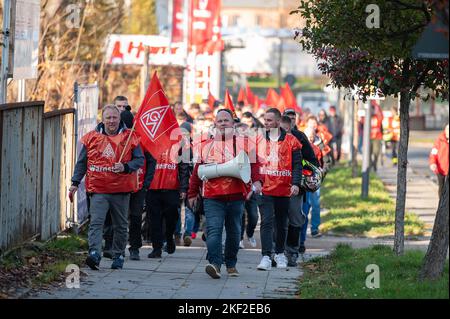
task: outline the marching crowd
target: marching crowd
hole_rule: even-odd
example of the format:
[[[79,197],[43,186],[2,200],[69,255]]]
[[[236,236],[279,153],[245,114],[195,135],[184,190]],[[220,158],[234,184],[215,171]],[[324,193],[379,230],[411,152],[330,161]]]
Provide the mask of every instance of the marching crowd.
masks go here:
[[[294,108],[285,108],[281,111],[274,107],[260,108],[256,111],[241,101],[231,109],[215,105],[213,109],[206,104],[191,104],[185,109],[179,101],[171,107],[183,134],[182,139],[155,158],[142,146],[138,135],[133,130],[133,115],[126,97],[119,96],[102,109],[102,120],[93,131],[82,137],[82,148],[76,164],[69,193],[72,198],[84,176],[89,202],[90,225],[88,233],[89,251],[86,263],[92,269],[99,269],[101,257],[112,258],[112,269],[123,268],[126,247],[129,242],[129,259],[140,260],[139,250],[142,246],[142,237],[150,239],[153,247],[147,258],[161,258],[163,252],[174,254],[178,245],[190,246],[200,230],[206,243],[208,263],[204,271],[214,279],[220,278],[223,263],[229,276],[238,276],[237,263],[238,251],[248,245],[256,249],[255,229],[261,215],[260,228],[261,259],[256,268],[269,271],[272,267],[283,268],[296,266],[298,256],[306,251],[307,227],[310,223],[311,237],[320,237],[320,184],[334,164],[340,160],[343,131],[343,120],[331,106],[328,115],[323,109],[317,117],[304,109],[301,114]],[[250,160],[248,178],[239,178],[232,174],[207,178],[199,172],[205,165],[230,163],[244,153]],[[441,150],[433,149],[433,170],[442,175],[449,172],[443,171],[439,162]],[[371,124],[375,126],[382,123],[376,112]],[[373,129],[373,140],[379,140],[379,132]],[[448,125],[446,139],[448,162]]]

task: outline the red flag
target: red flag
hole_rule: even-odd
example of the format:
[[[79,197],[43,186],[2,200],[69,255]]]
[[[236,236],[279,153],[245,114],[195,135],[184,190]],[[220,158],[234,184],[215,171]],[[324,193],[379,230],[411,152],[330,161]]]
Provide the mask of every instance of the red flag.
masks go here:
[[[210,91],[209,90],[208,99],[208,104],[211,110],[214,111],[214,107],[216,100],[214,96],[212,95]]]
[[[276,91],[274,89],[270,88],[267,93],[266,100],[266,105],[270,106],[271,107],[277,107],[277,106],[279,103],[280,97]]]
[[[157,159],[165,151],[178,141],[177,139],[171,140],[170,136],[173,130],[179,128],[175,115],[169,105],[168,100],[164,92],[156,72],[155,72],[152,78],[143,101],[134,119],[136,132],[141,136],[141,143],[147,151],[151,153],[153,157]]]
[[[300,107],[298,105],[295,97],[288,83],[285,83],[285,84],[284,88],[281,88],[281,95],[283,98],[285,102],[286,108],[291,108],[295,110],[296,112],[301,113],[302,113],[302,111]]]
[[[259,110],[261,102],[260,101],[259,97],[255,95],[254,97],[253,110],[255,113]]]
[[[226,90],[224,106],[225,109],[229,109],[233,114],[233,118],[237,118],[237,117],[233,103],[230,95],[228,89]]]
[[[246,85],[246,89],[245,93],[246,93],[247,100],[250,105],[254,105],[255,101],[255,97],[254,93],[253,93],[247,83]]]
[[[283,113],[286,108],[286,104],[284,98],[281,96],[279,99],[279,100],[276,106],[278,110],[282,113]]]
[[[239,102],[243,101],[245,105],[248,105],[248,101],[246,95],[246,94],[243,88],[241,88],[239,92],[238,98],[237,101]]]

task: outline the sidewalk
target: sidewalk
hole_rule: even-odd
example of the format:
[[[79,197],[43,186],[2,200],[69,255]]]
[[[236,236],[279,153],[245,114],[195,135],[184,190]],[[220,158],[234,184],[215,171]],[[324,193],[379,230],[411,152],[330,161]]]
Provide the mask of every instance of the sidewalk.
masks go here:
[[[269,271],[260,271],[256,269],[261,257],[260,249],[243,249],[239,250],[237,267],[240,273],[240,277],[228,277],[224,266],[222,269],[222,279],[213,279],[205,273],[206,259],[206,249],[202,247],[178,247],[174,255],[163,254],[163,259],[150,259],[146,256],[151,250],[149,246],[145,246],[141,251],[141,261],[129,261],[127,255],[123,270],[110,270],[111,259],[102,259],[100,271],[94,271],[87,268],[80,269],[88,276],[82,276],[79,289],[60,288],[53,291],[39,292],[28,297],[34,299],[144,299],[255,299],[272,298],[277,299],[296,298],[295,294],[298,289],[298,278],[303,275],[300,267],[292,267],[284,269],[273,268]],[[303,255],[306,260],[324,253],[311,253]]]
[[[406,205],[406,211],[417,214],[420,220],[424,222],[426,226],[426,230],[425,237],[430,239],[439,202],[438,191],[438,185],[429,179],[418,173],[414,169],[409,167],[407,171],[407,182]],[[389,192],[391,197],[395,200],[397,191],[396,187],[397,177],[397,171],[396,167],[390,167],[386,165],[380,169],[377,174],[381,179]]]

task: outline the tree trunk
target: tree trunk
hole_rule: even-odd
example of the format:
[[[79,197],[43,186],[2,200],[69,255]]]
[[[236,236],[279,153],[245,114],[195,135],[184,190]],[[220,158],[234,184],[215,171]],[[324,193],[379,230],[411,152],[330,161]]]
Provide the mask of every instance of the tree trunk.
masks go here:
[[[405,207],[407,184],[406,186],[407,170],[407,163],[408,165],[407,157],[409,138],[409,113],[410,97],[408,93],[404,92],[400,94],[400,137],[398,157],[397,188],[395,219],[395,227],[394,250],[397,255],[402,255],[404,251],[404,225]]]
[[[436,215],[432,234],[428,249],[423,261],[423,265],[420,274],[420,279],[423,280],[427,279],[432,280],[438,279],[442,276],[449,247],[449,186],[448,175],[445,179],[444,186]]]

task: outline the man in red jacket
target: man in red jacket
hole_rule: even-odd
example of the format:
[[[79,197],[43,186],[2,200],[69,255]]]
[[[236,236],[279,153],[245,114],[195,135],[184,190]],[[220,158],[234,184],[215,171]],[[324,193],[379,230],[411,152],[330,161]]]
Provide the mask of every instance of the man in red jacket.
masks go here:
[[[296,196],[299,194],[302,174],[302,155],[301,151],[302,145],[297,138],[290,134],[280,127],[281,123],[281,114],[279,110],[275,108],[267,109],[264,119],[266,134],[264,143],[260,143],[257,147],[266,146],[262,151],[258,150],[258,155],[264,159],[260,171],[263,178],[263,187],[259,205],[261,216],[261,233],[262,257],[261,261],[257,267],[260,270],[270,270],[272,263],[273,229],[275,220],[276,231],[274,260],[278,268],[287,268],[287,259],[284,253],[286,244],[288,228],[288,216],[291,196]]]
[[[200,193],[203,198],[203,204],[206,220],[206,241],[209,263],[205,269],[206,273],[215,279],[219,279],[221,275],[220,268],[223,262],[222,247],[222,232],[225,223],[226,238],[224,256],[227,270],[229,276],[238,276],[239,274],[236,269],[237,255],[239,248],[241,225],[244,203],[250,189],[242,180],[232,177],[224,176],[202,181],[198,175],[199,165],[210,163],[222,164],[231,160],[242,151],[246,152],[252,160],[252,146],[234,134],[234,122],[232,112],[226,109],[222,109],[217,112],[215,123],[215,136],[202,142],[199,148],[199,154],[194,154],[194,170],[190,180],[188,195],[189,206],[195,207]],[[257,163],[251,163],[251,177],[255,192],[260,194],[262,186],[258,171],[259,167]]]
[[[146,208],[151,220],[151,238],[153,250],[148,256],[148,258],[161,258],[164,236],[167,244],[167,252],[172,255],[176,249],[176,245],[174,235],[178,218],[178,211],[181,201],[185,199],[189,183],[189,164],[182,160],[182,148],[184,144],[175,144],[172,148],[167,150],[156,159],[155,170],[154,176],[146,195]],[[163,218],[165,221],[165,229],[163,229]]]
[[[429,157],[430,169],[437,175],[439,187],[439,197],[443,196],[442,195],[445,178],[448,174],[449,168],[449,126],[448,123],[443,131],[436,140],[432,149]]]
[[[138,190],[137,170],[144,165],[144,157],[139,142],[139,137],[125,126],[120,120],[120,112],[116,105],[106,105],[102,111],[102,121],[95,130],[88,133],[81,138],[83,146],[76,164],[69,193],[72,199],[82,179],[86,174],[86,189],[90,196],[90,223],[88,235],[89,247],[89,254],[86,260],[87,265],[94,270],[99,270],[103,228],[107,212],[111,210],[112,223],[114,228],[114,237],[112,245],[113,258],[112,269],[119,269],[123,267],[127,239],[128,211],[130,200],[130,194]]]

